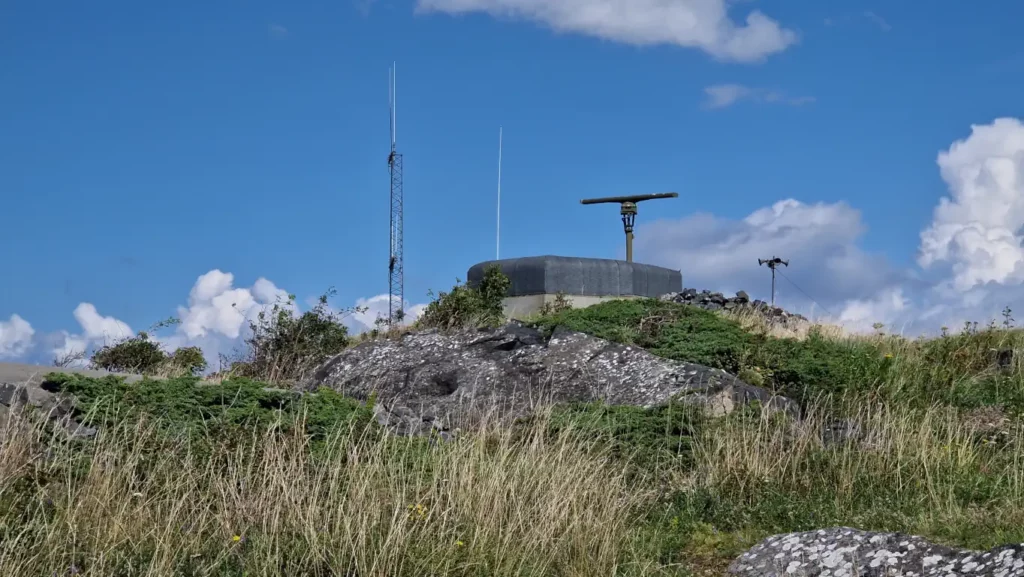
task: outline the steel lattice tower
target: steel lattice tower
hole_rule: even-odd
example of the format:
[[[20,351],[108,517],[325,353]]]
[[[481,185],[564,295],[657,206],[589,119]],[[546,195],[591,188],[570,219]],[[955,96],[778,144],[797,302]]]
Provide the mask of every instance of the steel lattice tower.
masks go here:
[[[404,317],[404,265],[403,234],[404,218],[403,177],[403,159],[401,154],[397,152],[396,142],[395,67],[391,69],[390,88],[390,101],[391,149],[388,159],[390,178],[390,235],[389,278],[389,313],[388,320],[389,326],[398,326]]]
[[[389,279],[389,322],[393,325],[400,323],[404,315],[404,280],[403,235],[403,182],[402,155],[393,150],[389,158],[390,176],[390,244]]]

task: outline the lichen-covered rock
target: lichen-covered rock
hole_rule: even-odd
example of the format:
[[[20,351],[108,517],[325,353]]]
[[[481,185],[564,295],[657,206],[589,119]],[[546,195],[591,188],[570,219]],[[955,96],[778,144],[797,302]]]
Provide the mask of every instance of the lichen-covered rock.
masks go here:
[[[729,567],[730,575],[741,577],[1024,577],[1024,543],[1001,546],[985,552],[957,549],[934,544],[918,537],[895,533],[876,533],[842,527],[774,536],[763,541],[735,560]]]
[[[581,333],[557,329],[549,339],[538,330],[514,322],[501,328],[445,333],[432,330],[407,333],[399,339],[384,339],[364,342],[328,360],[303,387],[308,391],[325,386],[362,400],[375,393],[378,405],[378,419],[413,434],[429,431],[447,431],[450,427],[449,418],[495,409],[504,415],[525,416],[541,404],[575,402],[603,401],[613,404],[652,407],[676,398],[681,402],[703,406],[718,416],[755,400],[774,410],[785,410],[798,417],[798,407],[794,402],[748,384],[723,371],[691,363],[678,362],[660,358],[637,347],[617,344]]]

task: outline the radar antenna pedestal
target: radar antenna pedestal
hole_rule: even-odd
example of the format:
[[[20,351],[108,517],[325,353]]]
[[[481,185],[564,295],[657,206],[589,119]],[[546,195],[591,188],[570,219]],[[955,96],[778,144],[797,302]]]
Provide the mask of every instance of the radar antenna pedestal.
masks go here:
[[[614,203],[620,204],[620,213],[626,237],[626,262],[632,262],[632,252],[634,235],[633,233],[635,220],[637,213],[637,203],[643,201],[656,199],[673,198],[678,198],[678,193],[674,192],[660,193],[653,194],[586,199],[580,200],[581,204],[587,205],[591,204]]]

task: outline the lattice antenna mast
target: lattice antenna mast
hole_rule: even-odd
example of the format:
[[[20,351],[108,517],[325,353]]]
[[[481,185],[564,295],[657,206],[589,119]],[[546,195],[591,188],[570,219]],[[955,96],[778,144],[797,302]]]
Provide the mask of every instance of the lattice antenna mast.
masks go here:
[[[587,199],[580,200],[581,204],[617,203],[621,205],[620,212],[626,237],[626,262],[632,262],[633,233],[638,202],[648,200],[679,197],[677,192],[670,192],[668,193],[661,193],[641,195]]]
[[[390,326],[398,326],[404,317],[404,271],[403,236],[404,217],[403,180],[403,168],[402,155],[397,152],[396,137],[397,130],[396,99],[396,62],[389,70],[389,117],[391,146],[388,161],[390,177],[390,235],[389,258],[389,311],[388,322]]]
[[[771,259],[758,259],[759,266],[767,265],[771,270],[772,275],[771,296],[771,304],[774,308],[775,296],[775,279],[776,269],[780,264],[787,267],[789,265],[788,261],[773,256]]]

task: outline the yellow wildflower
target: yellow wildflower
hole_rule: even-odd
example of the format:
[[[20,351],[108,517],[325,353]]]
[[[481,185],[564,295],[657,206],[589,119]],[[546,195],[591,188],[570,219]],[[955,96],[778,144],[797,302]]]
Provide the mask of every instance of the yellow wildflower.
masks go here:
[[[414,515],[420,518],[425,518],[427,511],[427,507],[420,503],[413,505],[409,505],[408,508],[410,511],[410,516]]]

